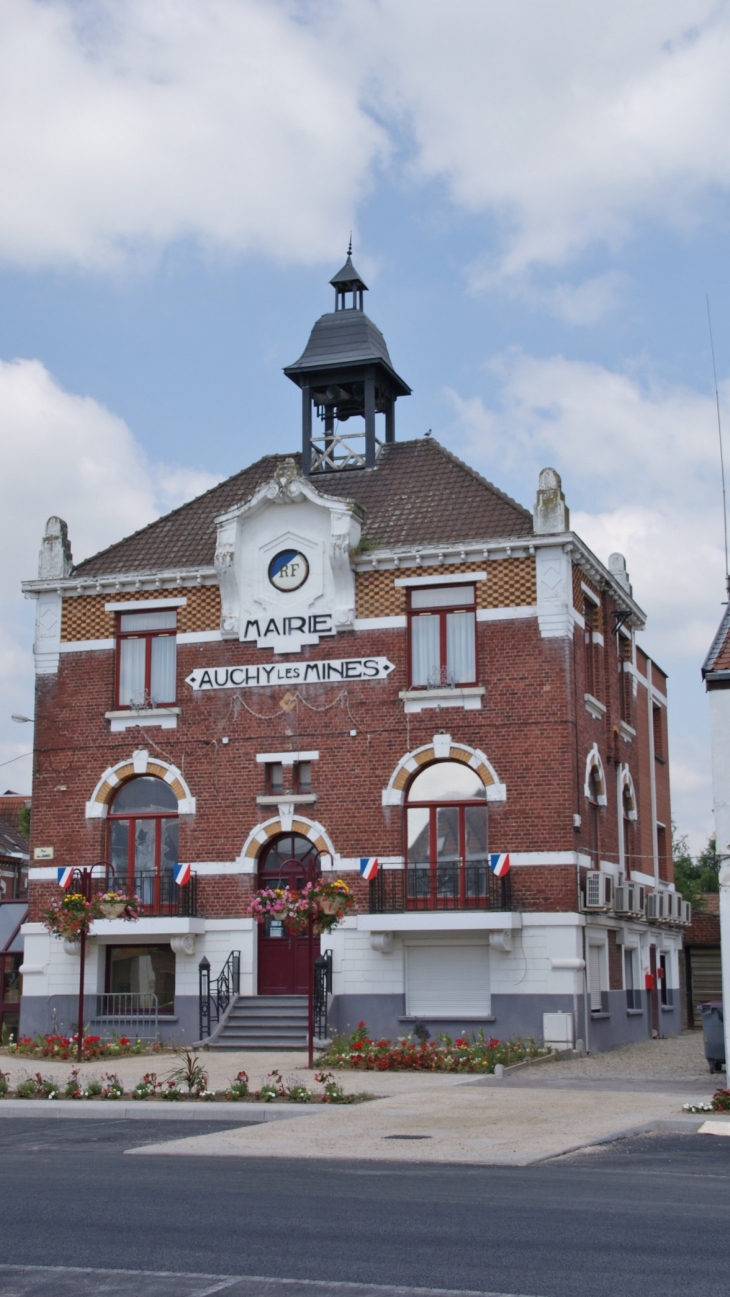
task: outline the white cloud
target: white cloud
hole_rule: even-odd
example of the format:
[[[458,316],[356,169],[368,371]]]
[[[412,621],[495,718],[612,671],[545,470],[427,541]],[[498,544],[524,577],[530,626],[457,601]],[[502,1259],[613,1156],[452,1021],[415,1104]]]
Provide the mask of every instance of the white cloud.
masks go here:
[[[542,360],[513,350],[490,364],[499,384],[499,403],[489,409],[480,398],[449,393],[458,419],[448,438],[458,453],[530,505],[534,499],[539,469],[551,464],[561,473],[572,525],[605,564],[611,551],[624,552],[637,599],[649,616],[643,643],[670,676],[673,790],[676,817],[697,848],[706,839],[711,813],[708,718],[699,670],[721,618],[724,583],[722,508],[715,406],[712,396],[658,381],[640,365],[625,373],[557,356]]]
[[[461,0],[446,11],[442,0],[129,0],[5,0],[0,17],[0,172],[3,177],[0,259],[28,267],[52,264],[106,269],[188,238],[210,251],[263,253],[285,262],[327,257],[343,243],[359,203],[396,156],[406,183],[444,182],[454,204],[489,218],[490,257],[478,270],[482,281],[505,280],[530,293],[530,268],[562,266],[600,244],[614,250],[645,220],[684,229],[711,218],[730,185],[730,153],[726,146],[730,113],[730,6],[711,0],[668,0],[656,5],[586,5],[583,0],[538,4],[531,0]],[[559,284],[544,302],[568,321],[588,323],[613,306],[618,285],[593,272],[581,285]]]
[[[3,466],[2,529],[4,554],[0,572],[0,763],[28,750],[30,727],[19,737],[19,727],[8,720],[12,712],[33,714],[32,641],[33,608],[20,594],[20,581],[35,576],[46,518],[56,513],[66,519],[77,562],[152,520],[155,516],[213,485],[216,479],[206,472],[150,463],[124,421],[94,400],[63,391],[39,361],[21,360],[12,363],[0,362],[0,455]],[[24,761],[0,769],[1,787],[22,785],[21,792],[30,788],[30,761]]]
[[[357,63],[337,55],[295,5],[274,0],[95,0],[79,3],[66,0],[5,0],[0,18],[0,164],[4,198],[0,210],[0,257],[19,265],[70,264],[96,268],[114,266],[125,255],[141,255],[187,237],[235,252],[263,250],[281,260],[315,258],[344,245],[356,202],[366,189],[371,166],[387,147],[385,132],[358,106]]]
[[[411,129],[417,150],[410,172],[415,181],[443,179],[454,202],[471,211],[496,216],[502,243],[490,266],[494,274],[521,276],[532,264],[560,265],[599,242],[615,249],[640,221],[651,220],[683,228],[707,217],[716,187],[726,194],[730,180],[730,156],[726,144],[730,114],[730,8],[713,0],[669,0],[653,5],[588,5],[579,0],[540,5],[531,0],[486,4],[481,0],[463,0],[445,10],[442,0],[384,0],[354,9],[361,27],[379,47],[378,107]]]

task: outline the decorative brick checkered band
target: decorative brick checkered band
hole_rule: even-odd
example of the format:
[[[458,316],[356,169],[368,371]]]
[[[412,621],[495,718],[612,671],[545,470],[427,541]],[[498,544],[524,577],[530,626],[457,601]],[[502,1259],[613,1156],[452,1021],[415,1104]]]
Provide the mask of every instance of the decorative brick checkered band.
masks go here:
[[[207,586],[183,587],[145,591],[116,592],[99,595],[81,595],[63,599],[63,606],[61,640],[67,642],[113,638],[115,634],[115,614],[105,612],[105,603],[183,597],[187,599],[187,605],[178,609],[178,629],[181,633],[220,629],[220,593],[217,585]]]
[[[393,570],[356,573],[356,613],[357,619],[405,615],[407,606],[405,589],[394,585],[395,578],[408,578],[437,575],[442,571],[446,575],[487,570],[487,580],[476,582],[477,607],[488,608],[533,605],[537,602],[536,587],[535,558],[510,558],[498,561],[467,562],[445,566],[442,570],[432,565]]]

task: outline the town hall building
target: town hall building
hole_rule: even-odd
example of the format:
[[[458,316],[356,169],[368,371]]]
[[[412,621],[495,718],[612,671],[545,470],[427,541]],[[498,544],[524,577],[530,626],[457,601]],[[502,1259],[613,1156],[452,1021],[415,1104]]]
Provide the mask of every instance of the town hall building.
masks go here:
[[[211,1031],[214,1044],[299,1044],[308,973],[306,941],[272,920],[259,927],[247,913],[253,890],[323,873],[350,883],[356,908],[320,945],[331,954],[330,1034],[350,1031],[363,1019],[373,1034],[397,1037],[422,1022],[429,1031],[584,1042],[591,1051],[680,1030],[679,956],[689,909],[672,884],[666,676],[635,641],[646,621],[619,553],[605,567],[572,529],[559,475],[543,469],[531,511],[516,502],[431,437],[397,441],[395,407],[411,390],[393,366],[383,335],[364,312],[365,286],[349,257],[333,281],[336,308],[317,320],[302,356],[283,372],[302,392],[301,454],[267,452],[259,461],[100,554],[74,564],[65,521],[48,519],[37,577],[22,588],[36,603],[36,692],[33,815],[20,1032],[75,1026],[78,949],[45,932],[41,912],[60,892],[64,868],[98,864],[108,883],[136,893],[143,905],[138,923],[107,917],[94,922],[86,956],[84,1023],[99,1034],[154,1011],[155,1030],[166,1040],[191,1043],[201,1038],[200,964],[213,980],[235,967],[234,998]]]

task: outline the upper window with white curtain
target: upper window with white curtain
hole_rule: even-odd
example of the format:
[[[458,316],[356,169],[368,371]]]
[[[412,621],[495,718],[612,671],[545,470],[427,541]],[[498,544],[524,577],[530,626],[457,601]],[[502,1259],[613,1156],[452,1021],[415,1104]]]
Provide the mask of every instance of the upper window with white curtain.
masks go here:
[[[176,644],[177,612],[173,609],[145,613],[135,612],[118,614],[117,654],[117,705],[122,708],[151,707],[174,703],[176,696]]]
[[[411,590],[409,604],[410,660],[410,686],[417,688],[476,684],[475,586],[466,584],[441,587],[424,587]]]

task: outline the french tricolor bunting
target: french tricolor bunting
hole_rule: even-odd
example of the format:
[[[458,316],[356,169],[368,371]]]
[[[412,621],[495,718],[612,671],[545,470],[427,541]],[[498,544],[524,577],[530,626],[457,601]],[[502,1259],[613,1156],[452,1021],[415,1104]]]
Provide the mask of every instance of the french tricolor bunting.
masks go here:
[[[360,875],[366,880],[370,880],[375,877],[379,869],[379,862],[378,858],[370,857],[372,858],[360,858]]]
[[[70,866],[66,867],[57,867],[57,879],[58,885],[65,889],[68,887],[71,881],[74,870],[74,866]]]
[[[179,864],[173,867],[173,873],[174,881],[179,885],[183,885],[189,882],[191,877],[191,867],[190,862],[186,864]]]
[[[489,857],[489,863],[491,871],[498,877],[503,877],[510,869],[510,858],[508,853],[497,854],[492,852]]]

